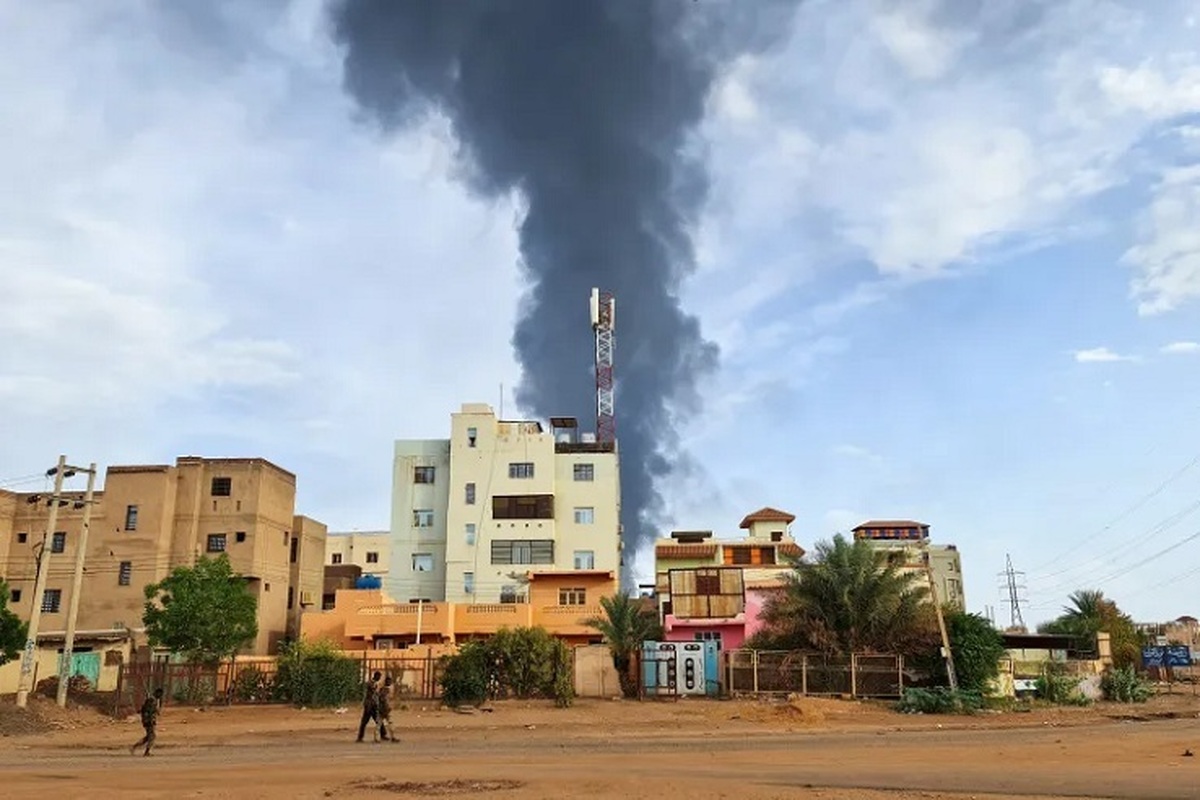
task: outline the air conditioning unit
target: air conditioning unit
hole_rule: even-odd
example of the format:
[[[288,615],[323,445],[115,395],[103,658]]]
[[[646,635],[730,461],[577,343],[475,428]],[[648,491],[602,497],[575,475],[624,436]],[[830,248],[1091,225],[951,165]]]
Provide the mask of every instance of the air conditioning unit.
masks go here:
[[[315,592],[308,590],[302,590],[300,593],[300,605],[311,605],[315,604]]]

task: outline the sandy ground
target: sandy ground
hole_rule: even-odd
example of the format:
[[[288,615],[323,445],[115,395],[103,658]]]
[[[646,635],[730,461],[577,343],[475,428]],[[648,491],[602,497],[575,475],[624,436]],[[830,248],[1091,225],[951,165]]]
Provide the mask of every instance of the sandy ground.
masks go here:
[[[1157,698],[1148,706],[1109,706],[962,717],[902,716],[880,705],[842,701],[803,700],[792,703],[688,700],[673,702],[581,701],[572,709],[558,710],[539,703],[499,702],[490,713],[460,714],[417,701],[396,712],[402,742],[354,744],[357,713],[279,708],[166,709],[159,733],[160,747],[152,758],[130,755],[126,748],[141,735],[136,719],[113,722],[86,708],[62,712],[42,700],[37,707],[38,723],[17,730],[13,708],[0,713],[0,751],[0,797],[96,798],[98,793],[119,792],[120,797],[289,798],[477,797],[486,798],[822,798],[829,800],[1080,798],[1200,798],[1200,754],[1200,723],[1200,701],[1189,697]]]

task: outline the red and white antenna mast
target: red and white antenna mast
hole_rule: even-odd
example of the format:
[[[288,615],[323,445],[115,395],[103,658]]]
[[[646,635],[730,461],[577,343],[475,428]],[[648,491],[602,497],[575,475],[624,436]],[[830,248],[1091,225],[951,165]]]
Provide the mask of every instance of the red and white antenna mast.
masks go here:
[[[590,301],[591,321],[595,336],[596,409],[597,415],[597,442],[614,443],[616,436],[614,409],[614,359],[615,299],[611,293],[593,288]]]

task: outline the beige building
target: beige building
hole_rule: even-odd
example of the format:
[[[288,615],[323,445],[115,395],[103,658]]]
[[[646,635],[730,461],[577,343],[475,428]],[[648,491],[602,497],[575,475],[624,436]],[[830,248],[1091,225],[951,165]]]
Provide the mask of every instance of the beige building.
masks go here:
[[[933,544],[929,542],[929,525],[912,520],[876,520],[865,522],[853,529],[854,538],[869,540],[874,547],[889,552],[889,558],[903,567],[905,571],[925,573],[925,557],[928,556],[939,603],[965,610],[966,606],[960,555],[956,546],[951,544]]]
[[[354,531],[352,532],[329,532],[325,541],[325,566],[351,565],[359,567],[363,575],[386,575],[390,569],[391,531]]]
[[[174,465],[114,466],[107,468],[102,489],[96,493],[87,548],[77,629],[98,636],[128,629],[142,642],[143,587],[161,580],[175,567],[192,564],[202,556],[228,555],[234,570],[244,576],[258,603],[259,635],[250,652],[271,653],[282,638],[298,633],[301,612],[320,603],[325,525],[295,514],[296,476],[263,459],[210,459],[181,456]],[[75,561],[83,512],[69,504],[59,509],[57,531],[46,531],[49,510],[44,502],[29,502],[31,495],[0,492],[0,574],[11,589],[9,608],[28,620],[38,566],[36,553],[45,545],[44,568],[48,570],[40,631],[49,639],[63,635]],[[66,495],[71,500],[82,500],[82,492]]]
[[[612,443],[598,443],[593,435],[580,434],[574,418],[553,418],[549,432],[539,422],[499,420],[487,404],[465,404],[451,419],[450,440],[397,441],[394,465],[392,536],[392,568],[383,584],[388,594],[399,601],[425,600],[458,603],[525,603],[530,573],[572,571],[614,573],[620,571],[620,498],[617,447]]]

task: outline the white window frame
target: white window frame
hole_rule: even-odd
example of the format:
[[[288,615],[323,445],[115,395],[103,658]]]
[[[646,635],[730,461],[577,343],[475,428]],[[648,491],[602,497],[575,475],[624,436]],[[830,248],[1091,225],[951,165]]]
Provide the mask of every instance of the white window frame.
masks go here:
[[[574,520],[575,524],[586,525],[590,525],[595,523],[595,507],[574,507]]]
[[[412,572],[433,572],[435,568],[433,553],[413,553],[411,559]],[[423,563],[428,563],[428,569],[423,569],[418,566]]]
[[[591,570],[595,569],[595,552],[592,550],[575,550],[573,556],[574,569],[579,570]]]

